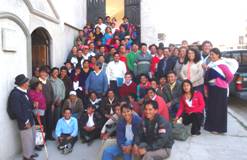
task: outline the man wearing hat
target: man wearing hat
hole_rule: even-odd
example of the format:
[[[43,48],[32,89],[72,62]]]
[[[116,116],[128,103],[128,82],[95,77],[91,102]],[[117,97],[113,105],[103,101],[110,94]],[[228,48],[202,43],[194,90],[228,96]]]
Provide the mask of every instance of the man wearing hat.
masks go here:
[[[29,86],[29,79],[23,74],[21,74],[15,77],[15,83],[16,87],[11,91],[8,101],[8,108],[11,112],[14,117],[11,118],[17,119],[16,120],[18,124],[18,127],[20,131],[23,155],[23,160],[34,160],[34,156],[35,157],[39,156],[34,152],[35,144],[35,130],[34,119],[32,113],[33,106],[30,100],[27,95],[27,91]]]

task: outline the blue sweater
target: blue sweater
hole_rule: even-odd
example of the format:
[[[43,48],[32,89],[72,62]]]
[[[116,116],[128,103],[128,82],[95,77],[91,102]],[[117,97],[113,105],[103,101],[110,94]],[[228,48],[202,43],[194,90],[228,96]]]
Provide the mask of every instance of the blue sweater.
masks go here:
[[[107,92],[108,88],[108,82],[106,74],[104,71],[101,71],[99,75],[96,75],[96,74],[94,71],[90,73],[86,81],[85,85],[85,89],[90,92],[91,91],[95,91],[97,93],[105,94]]]
[[[75,137],[77,136],[78,132],[78,123],[76,118],[72,117],[71,118],[71,119],[69,123],[70,124],[67,124],[64,118],[60,118],[57,123],[55,132],[57,137],[60,137],[62,133],[63,134],[70,134],[70,136]]]
[[[120,147],[124,145],[126,141],[125,131],[126,129],[126,125],[127,125],[125,120],[122,118],[120,118],[117,124],[116,134],[117,136],[117,143]],[[138,132],[139,128],[140,129],[142,121],[140,117],[138,115],[132,114],[132,131],[134,135],[133,145],[134,144],[135,144],[136,139]]]

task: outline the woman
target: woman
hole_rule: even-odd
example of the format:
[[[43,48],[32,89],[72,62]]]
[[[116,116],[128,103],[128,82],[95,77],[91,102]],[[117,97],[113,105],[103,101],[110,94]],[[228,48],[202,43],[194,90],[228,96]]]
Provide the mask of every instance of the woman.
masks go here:
[[[83,90],[85,90],[85,84],[86,80],[89,75],[93,70],[90,66],[90,61],[88,60],[84,60],[83,64],[83,68],[82,68],[80,77],[80,81],[82,85]]]
[[[59,73],[59,68],[55,67],[53,69],[52,67],[50,79],[54,94],[55,102],[54,101],[55,107],[55,112],[54,110],[55,116],[55,125],[56,123],[61,116],[62,110],[61,111],[62,105],[62,103],[65,98],[65,92],[66,92],[64,84],[62,80],[58,77]]]
[[[140,76],[140,84],[137,85],[137,99],[140,104],[142,104],[144,100],[144,98],[147,92],[147,89],[151,87],[151,84],[148,79],[147,75],[143,74],[141,75]]]
[[[87,104],[91,104],[94,105],[97,111],[99,110],[101,102],[101,98],[98,98],[96,92],[91,92],[90,94],[89,92],[89,97],[87,103]]]
[[[207,70],[205,76],[205,82],[206,86],[205,91],[205,96],[208,97],[207,102],[207,108],[205,125],[205,129],[213,133],[223,133],[227,132],[227,89],[234,76],[227,65],[224,60],[221,59],[221,53],[219,49],[218,48],[214,48],[210,50],[210,57],[211,61],[208,65]]]
[[[89,60],[90,60],[89,68],[90,67],[92,69],[94,69],[95,64],[97,60],[96,56],[91,56]]]
[[[93,31],[89,32],[86,42],[87,45],[91,44],[89,43],[94,43],[95,41],[95,37],[93,32],[91,32]]]
[[[111,41],[113,37],[112,32],[110,27],[106,27],[104,36],[103,36],[102,40],[102,44],[105,45],[109,46],[111,43]]]
[[[200,93],[202,92],[194,91],[193,86],[190,80],[184,80],[182,84],[182,92],[183,94],[181,98],[180,99],[180,103],[178,111],[176,115],[175,122],[175,124],[180,117],[181,115],[183,118],[183,123],[184,125],[188,125],[191,123],[192,123],[191,134],[194,135],[200,135],[200,130],[203,118],[203,112],[205,105],[204,99],[202,94]]]
[[[68,98],[69,94],[69,93],[72,89],[72,84],[71,80],[68,76],[68,69],[64,66],[63,65],[60,69],[60,73],[59,78],[63,81],[65,88],[65,97]]]
[[[202,92],[203,93],[204,78],[203,75],[203,69],[201,65],[200,56],[198,50],[197,50],[193,48],[189,48],[185,57],[184,64],[182,67],[180,74],[182,80],[186,80],[187,79],[191,81],[194,89]]]
[[[134,114],[132,109],[130,105],[126,104],[122,104],[121,110],[123,118],[119,119],[118,123],[117,124],[117,144],[115,145],[110,146],[105,149],[103,153],[102,160],[112,160],[116,158],[117,156],[121,156],[124,160],[132,160],[132,154],[135,153],[134,141],[135,139],[138,135],[138,130],[141,123],[141,119],[138,115]]]
[[[179,48],[178,59],[174,67],[174,72],[175,70],[178,79],[181,80],[180,72],[184,63],[184,60],[186,55],[187,49],[185,47],[181,47]]]
[[[101,31],[101,28],[100,27],[96,27],[95,30],[94,37],[95,37],[94,41],[97,42],[97,41],[101,41],[103,37],[103,35]]]
[[[34,82],[31,86],[31,89],[29,90],[28,95],[31,100],[33,103],[35,108],[34,109],[34,114],[35,116],[39,113],[41,121],[41,122],[44,126],[44,118],[46,107],[46,101],[45,97],[43,93],[43,86],[41,81],[36,81],[38,82]]]

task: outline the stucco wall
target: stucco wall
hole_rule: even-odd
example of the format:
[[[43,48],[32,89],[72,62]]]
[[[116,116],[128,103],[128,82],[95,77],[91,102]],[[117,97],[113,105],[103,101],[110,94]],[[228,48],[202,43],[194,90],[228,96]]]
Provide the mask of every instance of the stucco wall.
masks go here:
[[[0,124],[1,128],[0,135],[0,160],[10,160],[16,153],[20,151],[19,133],[17,129],[17,125],[15,121],[10,120],[6,112],[7,97],[10,91],[14,86],[14,78],[17,74],[22,73],[27,74],[27,44],[27,40],[25,35],[23,31],[16,23],[11,20],[5,19],[0,19],[0,29],[6,28],[14,30],[16,39],[15,43],[17,44],[16,48],[16,52],[4,52],[2,49],[2,38],[0,40],[0,64],[1,68],[0,90],[1,90],[0,95],[0,106],[1,110],[0,115]],[[2,31],[0,32],[0,37],[2,37]]]
[[[21,151],[19,134],[16,122],[9,119],[6,110],[7,98],[11,90],[14,86],[14,77],[19,74],[23,73],[30,76],[31,70],[31,42],[30,40],[31,34],[36,28],[41,27],[45,28],[51,38],[51,66],[61,66],[65,60],[69,51],[73,45],[73,41],[78,33],[77,29],[63,25],[65,21],[70,25],[80,28],[85,25],[86,19],[86,12],[83,8],[86,1],[74,0],[71,4],[66,0],[52,0],[54,8],[59,16],[58,23],[56,23],[44,17],[32,13],[30,9],[24,1],[26,0],[1,0],[0,3],[0,65],[1,69],[0,88],[0,107],[2,111],[0,114],[0,124],[1,128],[0,135],[0,160],[11,160]],[[16,52],[12,53],[2,51],[2,33],[1,28],[8,28],[16,31],[14,43],[16,43]],[[64,7],[68,7],[71,13],[73,6],[79,10],[74,14],[70,14],[71,20],[67,17],[65,17],[66,13],[62,7],[66,3]],[[3,18],[6,14],[8,11],[7,15],[12,15],[9,17],[15,17],[19,23],[17,23],[11,18]],[[31,1],[35,3],[39,3],[43,1]],[[24,34],[23,26],[26,29]],[[75,5],[81,3],[79,6]],[[38,6],[40,4],[34,4]]]

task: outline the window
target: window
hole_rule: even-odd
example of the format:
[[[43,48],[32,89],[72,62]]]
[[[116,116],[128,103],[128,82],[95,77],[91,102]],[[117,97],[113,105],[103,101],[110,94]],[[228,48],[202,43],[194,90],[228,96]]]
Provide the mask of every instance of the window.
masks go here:
[[[242,52],[242,65],[247,65],[247,50],[246,52]]]
[[[241,53],[239,52],[232,52],[232,58],[236,59],[239,63],[240,65],[241,63]]]

